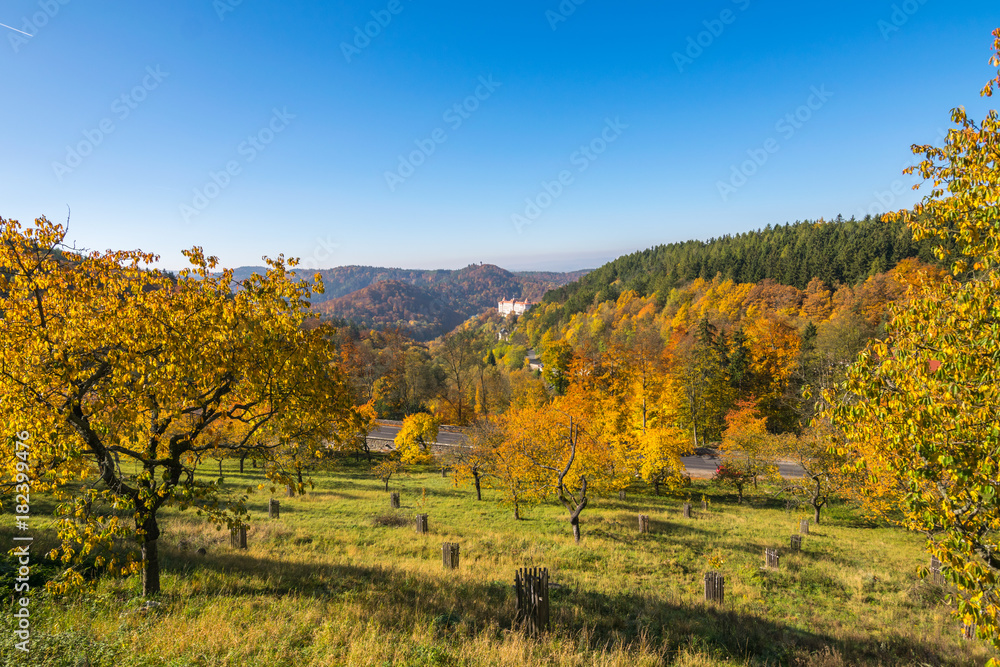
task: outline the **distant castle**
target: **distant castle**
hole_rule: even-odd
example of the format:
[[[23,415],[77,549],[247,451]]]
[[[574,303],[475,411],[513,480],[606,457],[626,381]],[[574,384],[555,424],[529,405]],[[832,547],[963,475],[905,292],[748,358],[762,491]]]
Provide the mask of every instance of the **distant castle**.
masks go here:
[[[498,302],[498,310],[501,315],[507,316],[524,314],[532,304],[526,300],[525,301],[509,300],[505,299]]]

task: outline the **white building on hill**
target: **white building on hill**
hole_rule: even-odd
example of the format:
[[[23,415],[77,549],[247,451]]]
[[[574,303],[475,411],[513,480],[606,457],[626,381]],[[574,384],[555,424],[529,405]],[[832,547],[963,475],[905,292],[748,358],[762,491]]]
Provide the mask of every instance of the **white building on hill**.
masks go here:
[[[526,301],[509,300],[505,299],[498,302],[498,310],[500,314],[506,316],[524,314],[532,304],[525,300]]]

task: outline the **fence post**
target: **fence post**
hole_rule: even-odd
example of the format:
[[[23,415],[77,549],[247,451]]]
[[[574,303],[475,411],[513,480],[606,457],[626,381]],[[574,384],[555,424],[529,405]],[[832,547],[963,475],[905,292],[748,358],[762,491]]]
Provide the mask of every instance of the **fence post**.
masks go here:
[[[231,527],[231,546],[235,549],[247,549],[247,527],[245,526]]]
[[[720,572],[714,571],[710,571],[705,574],[704,583],[705,581],[705,600],[708,602],[714,602],[720,604],[724,604],[725,590],[725,577]]]
[[[792,535],[790,542],[790,548],[792,552],[797,552],[801,551],[802,539],[802,535]]]
[[[682,509],[684,519],[685,518],[691,518],[691,503],[684,503]]]
[[[649,516],[641,514],[638,517],[640,533],[650,533],[650,523]]]
[[[515,578],[515,588],[517,600],[517,621],[525,623],[529,632],[536,635],[548,629],[549,623],[549,599],[548,595],[549,583],[548,569],[532,568],[521,568],[516,571]]]
[[[393,509],[400,509],[400,494],[397,492],[392,492],[390,496],[390,504]]]
[[[269,518],[272,519],[278,519],[280,516],[280,502],[273,498],[269,500],[268,510]]]
[[[766,567],[773,569],[779,569],[779,564],[780,556],[777,549],[771,548],[765,548],[764,552]]]
[[[445,569],[459,569],[459,545],[454,543],[446,543],[448,542],[442,544],[442,550],[443,564]]]
[[[421,514],[416,516],[416,533],[424,534],[428,532],[428,514]]]
[[[938,558],[932,556],[930,559],[930,572],[932,580],[937,583],[943,583],[942,565]]]

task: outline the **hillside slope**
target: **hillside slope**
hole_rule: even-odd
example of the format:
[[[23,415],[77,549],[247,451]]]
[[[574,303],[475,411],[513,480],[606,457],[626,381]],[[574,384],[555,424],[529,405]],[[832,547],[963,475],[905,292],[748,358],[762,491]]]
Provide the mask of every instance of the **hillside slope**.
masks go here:
[[[698,278],[711,279],[718,275],[738,283],[759,283],[767,279],[803,290],[812,278],[818,278],[828,285],[853,285],[892,268],[904,259],[915,257],[930,263],[935,262],[930,242],[915,243],[908,228],[901,223],[884,223],[877,219],[838,220],[831,222],[799,222],[703,241],[690,241],[662,245],[621,257],[591,272],[577,282],[549,291],[543,302],[561,306],[563,321],[597,303],[613,300],[626,290],[634,291],[639,297],[658,293],[663,300],[669,292]]]
[[[512,273],[494,265],[478,264],[456,271],[423,271],[369,267],[341,267],[321,272],[327,292],[315,298],[313,307],[321,316],[351,321],[364,328],[399,328],[420,340],[428,340],[447,332],[470,317],[496,307],[497,301],[505,297],[538,301],[548,291],[586,275],[585,271],[570,273],[532,272]]]

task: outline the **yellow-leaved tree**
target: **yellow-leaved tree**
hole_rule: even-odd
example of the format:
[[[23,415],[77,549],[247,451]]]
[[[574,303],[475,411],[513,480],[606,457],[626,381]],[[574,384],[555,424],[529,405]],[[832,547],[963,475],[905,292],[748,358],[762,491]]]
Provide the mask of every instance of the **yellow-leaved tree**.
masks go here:
[[[334,363],[334,350],[319,333],[303,329],[312,287],[293,276],[294,260],[268,260],[268,272],[235,283],[231,270],[215,272],[217,261],[197,248],[184,252],[192,266],[175,277],[150,267],[157,257],[137,251],[80,252],[64,246],[65,228],[42,218],[29,227],[0,218],[0,410],[8,427],[31,435],[29,475],[11,446],[0,452],[0,487],[11,490],[24,474],[33,491],[62,491],[66,500],[57,553],[68,566],[65,584],[81,581],[73,564],[95,553],[103,553],[92,564],[117,572],[140,572],[145,596],[160,591],[158,514],[164,507],[193,508],[217,525],[238,526],[246,521],[245,496],[228,494],[216,481],[197,481],[190,465],[205,453],[226,451],[273,456],[284,442],[331,437],[354,421],[350,389]],[[123,537],[136,547],[121,553]],[[105,513],[89,511],[95,502]]]
[[[439,420],[431,414],[419,413],[406,417],[400,430],[394,440],[402,464],[421,464],[430,463],[435,459],[431,447],[437,440],[439,428]]]
[[[980,123],[972,121],[961,107],[951,113],[957,128],[950,130],[943,147],[914,146],[914,152],[924,157],[915,170],[930,182],[931,190],[919,206],[894,215],[907,221],[917,238],[939,239],[938,256],[952,259],[955,278],[942,281],[927,280],[910,289],[910,300],[891,306],[885,339],[868,345],[837,394],[828,393],[827,399],[836,402],[831,415],[848,439],[843,453],[856,457],[866,474],[880,489],[881,506],[898,510],[901,524],[927,535],[929,551],[943,563],[943,573],[959,592],[957,608],[965,623],[976,626],[978,635],[999,647],[1000,583],[1000,373],[1000,201],[1000,119],[994,110]],[[995,33],[993,65],[1000,68],[1000,28]],[[982,91],[988,97],[1000,83],[1000,75]]]

